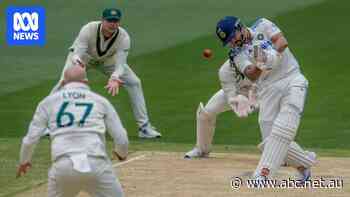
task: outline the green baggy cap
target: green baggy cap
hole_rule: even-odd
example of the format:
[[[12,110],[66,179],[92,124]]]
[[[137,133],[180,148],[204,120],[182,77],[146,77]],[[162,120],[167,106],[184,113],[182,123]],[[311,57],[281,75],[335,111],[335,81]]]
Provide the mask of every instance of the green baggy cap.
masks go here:
[[[103,11],[102,18],[108,21],[116,21],[114,22],[120,21],[120,20],[122,16],[122,14],[120,10],[115,8],[107,8]]]

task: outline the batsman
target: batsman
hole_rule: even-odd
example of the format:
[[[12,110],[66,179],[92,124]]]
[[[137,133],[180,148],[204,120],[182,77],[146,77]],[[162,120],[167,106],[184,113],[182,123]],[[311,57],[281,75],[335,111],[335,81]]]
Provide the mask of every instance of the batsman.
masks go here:
[[[294,140],[304,107],[308,82],[305,77],[301,74],[298,63],[288,47],[287,41],[278,27],[270,21],[264,18],[257,20],[253,26],[249,28],[244,26],[237,17],[230,16],[222,19],[217,23],[216,33],[224,46],[230,45],[229,59],[221,66],[219,73],[222,89],[214,95],[204,107],[201,103],[197,112],[197,143],[194,149],[185,154],[185,158],[202,157],[208,156],[215,129],[216,116],[231,109],[240,117],[245,117],[259,106],[259,120],[262,142],[257,146],[264,152],[253,176],[257,179],[266,179],[272,176],[280,166],[285,164],[296,168],[298,180],[305,181],[311,177],[311,168],[316,162],[316,153],[303,150]]]
[[[118,9],[112,8],[108,8],[103,11],[101,21],[93,21],[83,26],[73,44],[69,49],[69,51],[63,71],[59,82],[53,89],[51,93],[53,93],[62,88],[63,74],[66,69],[74,65],[79,65],[88,69],[90,68],[94,68],[100,71],[109,77],[108,81],[105,87],[109,93],[113,96],[117,95],[120,87],[123,86],[127,91],[131,100],[132,109],[140,132],[138,134],[140,138],[156,138],[161,137],[161,134],[151,125],[147,111],[146,105],[140,80],[127,63],[127,58],[130,47],[130,38],[126,30],[120,26],[120,21],[122,17],[122,12]]]
[[[288,42],[279,28],[273,23],[267,19],[263,18],[259,19],[249,28],[243,25],[238,17],[228,16],[220,20],[217,24],[216,29],[216,33],[218,37],[222,42],[224,46],[229,45],[231,49],[231,57],[239,72],[257,85],[257,99],[259,103],[259,123],[262,137],[262,141],[259,146],[263,152],[258,165],[253,176],[258,180],[265,180],[271,177],[279,168],[285,162],[296,168],[299,173],[299,180],[304,181],[310,178],[311,174],[311,168],[316,162],[316,153],[305,151],[294,141],[301,119],[308,86],[308,81],[301,72],[299,64],[288,46]]]

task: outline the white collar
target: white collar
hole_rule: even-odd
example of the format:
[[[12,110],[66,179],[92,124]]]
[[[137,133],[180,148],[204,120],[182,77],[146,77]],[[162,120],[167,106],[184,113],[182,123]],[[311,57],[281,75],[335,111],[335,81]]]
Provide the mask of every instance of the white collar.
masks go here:
[[[87,84],[80,82],[71,82],[67,83],[67,84],[63,86],[63,89],[85,89],[90,90],[89,86]]]

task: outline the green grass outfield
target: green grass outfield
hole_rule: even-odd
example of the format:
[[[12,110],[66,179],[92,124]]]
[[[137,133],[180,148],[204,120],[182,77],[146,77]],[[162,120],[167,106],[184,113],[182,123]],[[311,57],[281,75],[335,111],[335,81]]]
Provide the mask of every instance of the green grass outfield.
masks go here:
[[[199,101],[206,102],[220,87],[218,82],[217,71],[220,65],[226,58],[226,49],[223,49],[214,36],[215,21],[223,15],[239,13],[248,24],[259,15],[271,17],[284,32],[289,42],[290,47],[301,64],[303,71],[310,83],[309,94],[297,141],[308,148],[316,150],[324,154],[349,156],[350,145],[348,141],[350,137],[350,92],[348,87],[350,66],[347,60],[350,27],[348,23],[350,3],[346,0],[310,1],[284,1],[282,6],[277,0],[269,0],[265,6],[261,3],[253,4],[249,2],[241,1],[231,10],[232,1],[226,0],[220,5],[194,0],[190,2],[183,0],[173,4],[168,1],[153,1],[144,6],[142,1],[121,1],[121,6],[135,15],[126,16],[126,25],[135,39],[135,48],[129,61],[135,71],[143,81],[145,95],[152,121],[162,132],[163,138],[153,141],[138,140],[136,128],[126,92],[122,91],[116,98],[107,96],[115,105],[128,131],[131,142],[131,150],[159,150],[184,151],[191,147],[195,139],[195,112]],[[91,5],[81,10],[77,9],[82,1],[75,1],[68,7],[59,1],[42,2],[48,11],[55,9],[62,12],[48,12],[48,21],[55,22],[48,25],[48,42],[46,48],[8,47],[4,44],[4,36],[0,37],[0,67],[0,119],[2,128],[0,134],[0,150],[2,158],[0,164],[0,186],[5,189],[0,191],[0,196],[9,195],[32,186],[45,180],[49,163],[48,139],[42,141],[34,158],[34,168],[31,175],[21,180],[15,180],[14,176],[20,143],[20,139],[24,134],[37,104],[50,90],[56,82],[66,54],[65,50],[69,45],[82,24],[96,17],[96,9],[101,9],[108,4]],[[256,114],[246,119],[238,119],[232,113],[228,112],[219,117],[214,142],[216,151],[256,151],[254,146],[259,143],[260,138]],[[107,78],[92,69],[88,75],[93,89],[107,97],[103,87]],[[205,48],[213,48],[214,58],[208,61],[201,58],[201,51]],[[0,9],[4,9],[9,1],[3,1],[0,5]],[[187,14],[201,16],[192,18],[183,18]],[[56,22],[68,20],[71,16],[69,25]],[[2,13],[0,24],[4,27],[4,17]],[[160,18],[157,13],[168,13]],[[0,34],[3,35],[4,29],[0,28]],[[73,7],[79,11],[72,12]],[[139,10],[147,10],[142,14]]]
[[[232,6],[232,0],[220,0],[220,3],[210,0],[146,0],[134,0],[130,1],[124,0],[91,0],[87,2],[83,0],[70,1],[66,0],[1,0],[0,5],[0,64],[2,69],[0,73],[0,95],[41,84],[48,80],[57,79],[64,63],[66,54],[82,25],[92,20],[99,20],[102,11],[105,7],[114,6],[120,7],[125,15],[122,22],[130,34],[132,39],[131,57],[136,57],[142,54],[148,54],[183,43],[214,33],[216,21],[222,16],[235,14],[240,15],[246,20],[251,20],[261,15],[271,17],[283,12],[307,6],[324,0],[286,0],[282,3],[278,0],[251,1],[241,0],[235,0]],[[8,47],[5,43],[5,10],[8,5],[40,5],[46,8],[47,43],[44,47]],[[139,66],[145,67],[141,62]],[[155,80],[157,77],[152,76]]]

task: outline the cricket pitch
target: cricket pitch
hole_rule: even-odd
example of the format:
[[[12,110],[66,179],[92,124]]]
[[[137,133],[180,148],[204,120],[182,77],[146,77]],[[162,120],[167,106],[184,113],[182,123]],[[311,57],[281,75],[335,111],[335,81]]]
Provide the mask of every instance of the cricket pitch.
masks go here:
[[[256,167],[260,156],[256,154],[220,153],[212,153],[209,158],[189,160],[183,158],[184,153],[166,152],[137,152],[132,154],[127,162],[119,163],[114,164],[118,176],[125,192],[125,196],[132,197],[162,197],[166,196],[175,197],[200,197],[204,196],[213,197],[233,196],[254,197],[280,196],[287,197],[298,196],[309,197],[307,196],[327,197],[331,196],[344,197],[350,196],[350,188],[348,185],[350,181],[350,158],[323,157],[319,158],[318,164],[313,168],[312,175],[313,179],[337,180],[342,181],[342,188],[314,188],[274,189],[270,188],[260,189],[255,189],[249,188],[245,185],[245,181]],[[47,196],[47,185],[45,184],[19,194],[16,197],[42,197]],[[294,169],[287,167],[282,167],[277,176],[280,179],[285,179],[292,178],[295,172]],[[240,177],[243,181],[243,185],[238,189],[233,189],[231,185],[231,180],[235,177]],[[87,193],[81,192],[79,197],[88,197]]]

